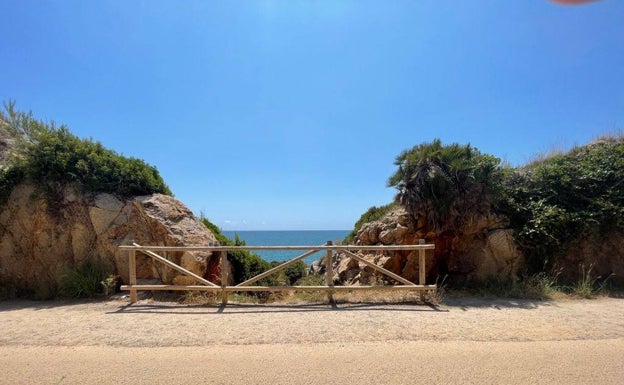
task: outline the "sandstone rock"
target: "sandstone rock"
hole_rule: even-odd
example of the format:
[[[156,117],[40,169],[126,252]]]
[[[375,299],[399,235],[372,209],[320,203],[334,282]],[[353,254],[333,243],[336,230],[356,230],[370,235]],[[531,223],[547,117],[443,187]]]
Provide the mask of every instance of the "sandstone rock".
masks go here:
[[[364,225],[355,237],[355,245],[370,245],[417,244],[419,239],[424,239],[435,244],[436,248],[434,252],[427,251],[425,262],[428,283],[434,283],[439,276],[448,275],[452,281],[484,280],[489,278],[506,279],[516,279],[519,273],[524,267],[524,259],[514,243],[512,231],[505,227],[509,225],[506,220],[493,214],[471,217],[457,234],[437,233],[428,228],[423,215],[416,220],[403,209],[399,208],[389,213],[381,219]],[[419,277],[418,252],[390,252],[372,257],[375,263],[413,282],[417,282]],[[345,284],[371,284],[371,280],[378,279],[378,274],[373,274],[372,269],[343,256],[341,260],[335,263],[336,277]]]
[[[490,232],[487,236],[481,260],[478,263],[480,267],[477,272],[476,280],[484,280],[490,277],[496,277],[508,280],[515,280],[519,271],[524,268],[524,260],[522,255],[516,247],[513,237],[513,232],[510,228],[505,230],[501,229]]]
[[[122,209],[124,205],[121,201],[111,194],[105,193],[100,193],[95,196],[94,201],[94,205],[98,208],[114,212],[118,212]]]
[[[43,198],[37,196],[32,185],[22,184],[14,188],[6,205],[0,207],[0,280],[19,280],[22,290],[36,290],[37,285],[54,285],[59,270],[90,258],[99,260],[107,265],[126,282],[128,278],[128,255],[117,247],[134,241],[140,244],[176,246],[187,245],[216,245],[217,241],[211,232],[179,201],[171,197],[158,194],[122,201],[110,194],[85,194],[73,188],[66,188],[60,204],[51,209]],[[219,284],[220,270],[218,257],[204,252],[172,253],[162,255],[200,276],[210,279]],[[137,252],[137,277],[143,279],[157,279],[167,284],[183,281],[179,273]]]
[[[590,279],[594,279],[601,281],[607,279],[613,284],[619,286],[624,285],[624,234],[614,231],[606,234],[588,234],[584,237],[572,243],[566,252],[555,256],[554,264],[559,273],[562,281],[576,282],[581,278],[583,274],[589,275]]]
[[[308,273],[311,275],[316,274],[324,274],[326,268],[324,262],[323,264],[321,260],[316,260],[311,263]]]

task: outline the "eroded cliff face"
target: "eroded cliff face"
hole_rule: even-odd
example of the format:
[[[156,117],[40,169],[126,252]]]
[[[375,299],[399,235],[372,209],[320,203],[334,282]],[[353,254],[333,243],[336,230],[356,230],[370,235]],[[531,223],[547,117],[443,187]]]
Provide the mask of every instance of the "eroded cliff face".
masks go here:
[[[488,279],[515,280],[524,267],[524,259],[515,244],[512,235],[512,230],[508,229],[506,221],[493,215],[476,217],[467,223],[459,234],[437,233],[427,228],[424,220],[418,221],[401,208],[389,213],[380,220],[365,224],[358,233],[353,243],[363,245],[395,245],[418,244],[419,239],[425,239],[427,243],[435,243],[436,250],[427,252],[425,265],[428,283],[433,283],[438,279],[445,277],[455,282],[480,281]],[[365,258],[414,282],[418,282],[418,251],[412,252],[390,252],[367,254]],[[335,270],[335,280],[348,284],[374,284],[379,279],[372,269],[344,255],[339,255]]]
[[[21,184],[14,188],[6,204],[0,207],[0,282],[10,282],[20,290],[31,291],[43,286],[56,284],[63,270],[89,259],[100,261],[127,283],[128,277],[128,255],[117,247],[135,242],[144,245],[178,246],[189,245],[216,245],[217,241],[211,232],[179,201],[169,196],[158,194],[133,198],[123,201],[110,194],[82,193],[71,187],[65,188],[60,198],[51,203],[37,194],[33,185]],[[193,272],[219,284],[219,257],[203,252],[168,252],[165,257]],[[137,252],[137,278],[157,278],[166,284],[188,284],[190,278],[151,260],[152,259]]]
[[[364,245],[391,245],[418,244],[419,238],[435,244],[435,251],[427,251],[426,260],[427,284],[443,278],[456,285],[472,282],[481,282],[489,280],[514,281],[527,273],[525,259],[514,240],[513,233],[505,219],[491,214],[472,218],[456,233],[443,232],[439,233],[428,229],[424,220],[418,222],[401,207],[389,213],[380,220],[365,224],[356,235],[354,243]],[[603,280],[607,278],[615,285],[624,285],[624,234],[614,231],[608,234],[589,234],[551,256],[554,268],[548,273],[558,277],[560,283],[572,284],[584,278]],[[418,252],[386,252],[363,255],[367,259],[414,282],[418,282]],[[380,278],[372,269],[347,256],[338,253],[334,268],[334,281],[346,284],[376,284]],[[318,266],[320,270],[324,271],[324,266]]]

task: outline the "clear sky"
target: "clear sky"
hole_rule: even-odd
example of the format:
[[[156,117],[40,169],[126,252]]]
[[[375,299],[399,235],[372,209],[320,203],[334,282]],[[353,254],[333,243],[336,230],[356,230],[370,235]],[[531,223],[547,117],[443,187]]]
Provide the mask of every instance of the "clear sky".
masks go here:
[[[19,110],[32,110],[37,117],[67,124],[76,135],[93,139],[122,154],[141,158],[158,168],[176,196],[197,214],[201,211],[224,230],[267,229],[349,229],[368,207],[391,202],[395,192],[385,184],[394,170],[393,159],[403,150],[438,137],[445,142],[467,143],[519,166],[537,153],[588,142],[600,134],[624,129],[624,0],[606,0],[575,7],[557,5],[546,0],[278,1],[58,1],[0,0],[0,100],[15,99]]]

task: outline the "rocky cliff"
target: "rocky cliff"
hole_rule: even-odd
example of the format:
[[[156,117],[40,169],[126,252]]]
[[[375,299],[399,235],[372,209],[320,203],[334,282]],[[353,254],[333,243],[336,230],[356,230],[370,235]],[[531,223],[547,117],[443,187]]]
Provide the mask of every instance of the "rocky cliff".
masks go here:
[[[437,233],[429,229],[424,220],[417,221],[402,208],[390,212],[380,220],[367,223],[357,233],[354,243],[360,245],[391,245],[418,244],[418,239],[425,239],[427,243],[434,243],[436,248],[433,252],[428,251],[425,263],[428,283],[433,283],[438,279],[446,276],[454,282],[481,281],[491,278],[506,280],[515,279],[524,266],[524,258],[515,245],[512,235],[512,230],[508,229],[506,221],[494,215],[475,217],[463,228],[460,236],[444,233]],[[366,255],[367,259],[414,282],[418,281],[418,252],[386,252]],[[346,256],[338,254],[334,280],[347,284],[366,284],[377,283],[378,276],[368,267]]]
[[[475,217],[465,225],[460,233],[451,234],[447,232],[438,233],[429,229],[424,221],[417,221],[403,209],[399,208],[390,212],[381,219],[364,224],[355,237],[354,244],[369,245],[388,245],[417,244],[419,239],[425,239],[427,243],[434,243],[436,248],[426,256],[427,282],[432,283],[444,277],[453,284],[459,285],[469,282],[483,282],[487,280],[514,281],[527,274],[525,258],[519,249],[506,219],[493,215]],[[618,230],[608,234],[588,234],[552,256],[554,269],[549,272],[563,283],[573,283],[583,279],[609,280],[613,285],[624,286],[624,237]],[[418,252],[387,252],[366,255],[367,259],[414,282],[418,281]],[[338,254],[334,269],[334,281],[346,284],[375,284],[380,277],[371,269],[344,255]]]
[[[40,291],[57,284],[63,270],[89,259],[101,262],[112,272],[127,282],[128,274],[128,255],[119,250],[118,246],[131,244],[132,241],[145,245],[180,246],[185,245],[216,245],[217,241],[211,232],[179,201],[169,196],[158,194],[136,197],[122,201],[113,195],[104,193],[83,193],[72,187],[65,188],[61,197],[53,203],[37,194],[34,186],[24,182],[13,189],[6,204],[0,208],[0,282],[9,283],[24,293]],[[170,252],[165,257],[193,272],[214,282],[219,282],[219,262],[217,257],[205,252]],[[152,263],[152,259],[137,253],[137,278],[157,278],[167,284],[183,284],[189,282],[189,278],[159,264]]]

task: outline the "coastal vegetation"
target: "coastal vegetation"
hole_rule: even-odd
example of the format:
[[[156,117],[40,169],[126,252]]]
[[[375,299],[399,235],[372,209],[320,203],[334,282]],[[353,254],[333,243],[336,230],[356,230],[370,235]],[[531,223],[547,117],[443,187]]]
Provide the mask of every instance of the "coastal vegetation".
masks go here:
[[[268,270],[281,264],[275,261],[269,262],[263,259],[259,256],[246,250],[235,250],[233,251],[228,251],[228,260],[232,267],[234,284],[243,282]],[[267,285],[271,286],[282,285],[293,285],[301,279],[307,276],[307,265],[302,261],[298,261],[275,273],[258,281],[257,280],[256,285]],[[230,246],[246,246],[246,242],[236,234],[233,240],[223,235],[220,228],[214,224],[202,213],[199,218],[209,230],[213,233],[220,244]],[[258,295],[263,295],[259,291]]]
[[[610,276],[592,274],[592,264],[562,266],[562,259],[580,239],[591,239],[598,243],[608,237],[624,237],[624,138],[621,134],[602,137],[587,145],[574,147],[569,152],[557,152],[520,167],[511,167],[492,155],[484,154],[470,145],[451,144],[444,146],[440,140],[420,144],[401,153],[396,159],[397,171],[388,179],[388,185],[398,189],[394,204],[400,204],[414,217],[425,221],[427,228],[451,238],[461,234],[475,218],[485,215],[495,215],[505,220],[513,231],[514,242],[525,257],[526,265],[519,282],[494,280],[474,284],[479,288],[500,288],[492,291],[531,297],[539,297],[553,291],[585,296],[590,292],[603,288]],[[392,209],[391,205],[370,208],[356,224],[350,236],[352,240],[365,222],[378,219]],[[560,273],[563,268],[578,270],[578,281],[559,283]]]
[[[567,252],[572,243],[582,237],[594,237],[598,239],[616,234],[624,234],[624,138],[620,136],[606,136],[588,145],[577,147],[566,153],[561,153],[516,169],[508,173],[500,188],[497,206],[498,211],[508,216],[514,229],[517,242],[527,258],[531,272],[548,271],[554,268],[552,256]]]
[[[527,262],[517,281],[494,279],[477,282],[463,282],[469,290],[484,290],[508,296],[541,298],[563,293],[586,297],[605,287],[611,275],[597,275],[594,262],[572,266],[578,273],[578,280],[561,279],[562,261],[580,239],[589,238],[597,242],[612,236],[624,238],[624,138],[621,134],[602,137],[587,145],[551,154],[519,167],[512,167],[493,155],[483,153],[471,145],[444,144],[439,140],[414,146],[398,155],[395,162],[396,170],[387,183],[398,190],[395,201],[386,205],[370,207],[355,224],[345,241],[352,244],[363,226],[401,207],[432,231],[450,238],[460,236],[476,217],[493,215],[502,218],[513,233],[513,240]],[[0,163],[0,203],[5,202],[14,187],[23,182],[29,182],[36,187],[37,194],[48,199],[51,208],[68,185],[88,192],[108,192],[120,198],[157,193],[172,195],[156,168],[139,159],[125,157],[90,139],[77,138],[67,127],[38,120],[30,113],[17,111],[13,102],[7,102],[0,114],[0,133],[14,143]],[[54,284],[35,294],[36,298],[100,296],[116,285],[116,278],[102,265],[88,261],[70,266],[51,280]],[[227,252],[235,285],[279,265],[246,250]],[[320,275],[308,275],[306,263],[300,261],[254,284],[268,286],[301,285],[322,280]],[[222,245],[246,246],[237,234],[230,240],[202,214],[200,220]],[[1,284],[0,296],[8,296],[14,291],[9,284]],[[268,293],[257,293],[258,298]]]
[[[15,103],[11,101],[4,104],[4,111],[0,111],[0,129],[7,131],[16,146],[10,155],[9,162],[0,168],[0,199],[6,200],[13,187],[23,181],[28,181],[34,184],[38,190],[53,201],[60,193],[65,186],[70,184],[79,187],[85,191],[106,192],[123,198],[132,196],[156,193],[171,195],[171,192],[156,168],[137,158],[126,157],[104,147],[101,143],[88,139],[77,138],[65,125],[58,126],[53,122],[45,122],[35,118],[31,112],[26,113],[15,109]]]
[[[402,152],[396,159],[397,171],[388,179],[388,185],[397,189],[396,201],[405,207],[407,211],[415,215],[426,212],[426,220],[431,228],[439,232],[448,230],[459,231],[466,220],[477,214],[482,214],[490,210],[492,201],[499,193],[498,188],[501,184],[504,172],[499,159],[490,155],[483,154],[470,145],[451,144],[444,146],[438,138],[430,143],[425,143],[415,146],[410,150]]]

